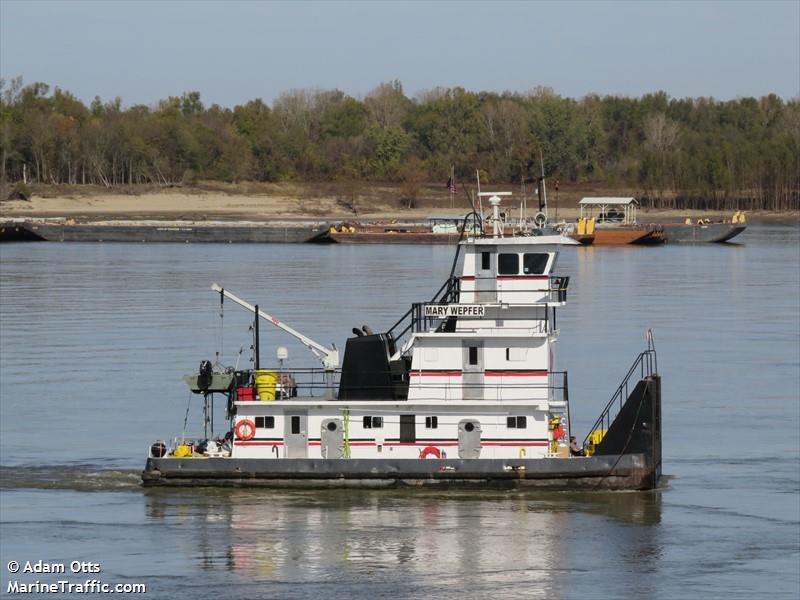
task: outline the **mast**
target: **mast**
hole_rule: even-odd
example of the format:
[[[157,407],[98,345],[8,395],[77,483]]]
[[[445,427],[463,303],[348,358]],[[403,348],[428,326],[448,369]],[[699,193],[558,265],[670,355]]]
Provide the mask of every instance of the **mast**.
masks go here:
[[[254,313],[254,355],[254,363],[256,371],[260,370],[260,346],[259,323],[259,309],[256,303]]]
[[[544,213],[545,217],[547,217],[547,207],[546,186],[545,173],[543,159],[543,154],[540,148],[540,161],[541,169],[540,188],[541,192],[540,197],[539,211]]]
[[[477,189],[478,193],[478,206],[481,220],[483,222],[484,218],[482,207],[481,194],[480,171],[476,168]]]

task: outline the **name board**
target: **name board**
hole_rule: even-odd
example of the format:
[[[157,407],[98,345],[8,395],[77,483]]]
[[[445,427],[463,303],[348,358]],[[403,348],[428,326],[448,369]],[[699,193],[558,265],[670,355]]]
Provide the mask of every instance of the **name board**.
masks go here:
[[[456,317],[484,317],[485,309],[484,305],[458,304],[450,304],[446,305],[434,304],[428,304],[424,306],[424,313],[425,317],[439,318]]]

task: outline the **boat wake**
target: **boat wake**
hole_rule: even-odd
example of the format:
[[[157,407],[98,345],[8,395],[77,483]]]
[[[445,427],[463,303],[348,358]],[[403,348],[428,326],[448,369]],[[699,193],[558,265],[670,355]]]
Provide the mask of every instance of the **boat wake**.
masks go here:
[[[104,468],[97,465],[83,464],[79,465],[6,466],[0,466],[0,489],[4,490],[23,489],[54,489],[82,491],[120,491],[135,490],[141,487],[140,471],[136,470]]]

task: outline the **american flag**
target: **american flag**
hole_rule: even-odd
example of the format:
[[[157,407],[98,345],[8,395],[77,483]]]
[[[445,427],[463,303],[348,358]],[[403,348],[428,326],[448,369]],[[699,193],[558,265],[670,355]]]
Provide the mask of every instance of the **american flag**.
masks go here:
[[[456,193],[456,184],[453,178],[451,177],[450,176],[447,183],[447,187],[450,193]]]

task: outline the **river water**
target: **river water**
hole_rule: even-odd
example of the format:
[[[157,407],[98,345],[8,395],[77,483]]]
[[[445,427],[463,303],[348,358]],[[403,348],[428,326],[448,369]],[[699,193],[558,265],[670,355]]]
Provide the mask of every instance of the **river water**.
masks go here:
[[[558,369],[569,369],[573,428],[582,433],[591,425],[653,330],[663,382],[664,478],[661,490],[645,493],[559,493],[406,491],[284,492],[241,490],[143,490],[138,479],[149,443],[181,433],[188,405],[187,433],[200,434],[200,407],[179,378],[219,350],[225,365],[250,361],[249,314],[227,302],[222,313],[210,286],[214,280],[321,342],[341,347],[354,324],[386,329],[414,302],[427,300],[449,273],[453,248],[410,246],[4,244],[0,252],[0,594],[7,594],[9,582],[58,581],[145,582],[150,598],[303,598],[307,597],[482,598],[797,598],[800,583],[800,226],[752,223],[738,244],[623,248],[569,248],[562,251],[558,272],[571,277],[568,305],[559,312]],[[101,573],[57,575],[9,574],[8,560],[68,563],[74,560],[100,563]],[[309,353],[282,333],[262,325],[262,362],[270,363],[278,345],[289,347],[288,366],[317,366]]]

